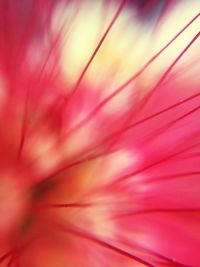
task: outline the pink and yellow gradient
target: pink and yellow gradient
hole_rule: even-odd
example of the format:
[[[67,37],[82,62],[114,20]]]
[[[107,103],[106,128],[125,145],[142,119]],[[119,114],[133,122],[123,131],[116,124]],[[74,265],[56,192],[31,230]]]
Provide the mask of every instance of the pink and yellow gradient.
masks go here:
[[[0,13],[0,185],[0,267],[133,267],[200,266],[200,256],[198,252],[200,245],[200,181],[199,157],[200,153],[200,125],[199,121],[200,109],[200,98],[198,73],[200,69],[199,54],[200,4],[196,1],[187,2],[178,1],[169,6],[149,25],[143,22],[136,8],[126,1],[86,0],[54,1],[49,0],[21,1],[1,0]]]

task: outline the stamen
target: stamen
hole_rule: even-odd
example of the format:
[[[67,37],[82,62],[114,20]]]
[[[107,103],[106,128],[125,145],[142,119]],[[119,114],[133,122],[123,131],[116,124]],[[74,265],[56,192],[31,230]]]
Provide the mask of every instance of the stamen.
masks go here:
[[[181,116],[174,120],[173,120],[157,130],[152,134],[149,137],[148,135],[148,139],[144,141],[146,142],[153,141],[151,140],[155,139],[162,134],[166,132],[165,131],[169,130],[172,126],[189,116],[194,114],[196,112],[200,110],[200,106],[199,106],[195,108]]]
[[[146,260],[129,252],[121,248],[111,244],[96,237],[80,229],[73,227],[68,227],[65,225],[61,225],[61,224],[56,222],[52,222],[57,229],[61,231],[67,232],[71,234],[82,238],[92,242],[99,246],[109,250],[120,255],[133,260],[139,263],[144,264],[144,266],[151,267],[155,267],[157,266],[153,264]]]
[[[176,103],[172,105],[167,107],[167,108],[161,110],[143,119],[140,119],[142,120],[136,122],[128,127],[127,130],[131,130],[133,128],[141,124],[142,124],[147,121],[152,119],[165,113],[172,110],[173,109],[182,105],[194,99],[199,97],[200,95],[200,93],[197,93],[193,95],[180,101],[179,101]]]
[[[138,170],[125,175],[116,179],[115,182],[123,182],[127,180],[128,179],[132,178],[136,175],[145,171],[149,169],[165,162],[181,154],[185,153],[185,152],[190,150],[195,147],[197,147],[200,143],[195,143],[197,144],[188,147],[175,153],[173,153],[165,157],[142,168]]]
[[[33,87],[36,85],[32,83],[26,91],[24,108],[24,112],[22,122],[21,136],[19,146],[18,157],[20,157],[23,149],[27,132],[28,124],[27,126],[29,112],[28,109],[30,94],[31,91],[33,91]],[[63,24],[58,33],[52,45],[53,46],[50,46],[49,52],[48,52],[43,64],[38,75],[37,83],[39,84],[45,69],[48,63],[53,52],[57,46],[60,39],[60,36],[63,30],[65,25]]]
[[[198,13],[185,27],[168,42],[165,46],[148,61],[143,67],[126,82],[117,89],[102,101],[91,113],[67,133],[70,134],[83,126],[91,120],[103,107],[103,106],[124,89],[132,82],[143,73],[146,68],[163,52],[164,52],[167,47],[171,44],[196,20],[200,15],[200,13]],[[179,60],[183,55],[196,40],[199,36],[199,32],[187,46],[178,57],[172,64],[156,86],[157,87],[162,83],[165,78],[169,73],[174,66]]]
[[[82,159],[75,161],[71,163],[68,163],[67,165],[60,167],[52,172],[52,173],[45,177],[45,179],[43,176],[43,180],[47,181],[48,180],[49,180],[58,175],[64,172],[69,169],[82,164],[87,162],[90,161],[100,158],[105,155],[108,155],[108,152],[107,151],[103,151],[103,152],[98,153],[100,154],[90,155],[82,158]],[[112,153],[112,151],[109,152]]]
[[[129,84],[129,81],[128,84],[126,83],[119,88],[113,93],[101,102],[90,114],[73,128],[67,132],[63,138],[64,139],[69,135],[73,134],[74,132],[78,130],[92,119],[96,114],[108,101]],[[136,73],[131,79],[135,79],[136,78],[157,58],[169,45],[175,41],[177,37],[186,30],[200,15],[200,13],[198,13],[183,29],[179,32],[157,53],[145,64],[141,70]],[[164,113],[195,98],[200,96],[200,92],[196,94],[191,96],[181,101],[177,102],[177,103],[162,110],[140,121],[135,123],[132,125],[128,126],[127,130],[128,130],[154,117],[156,117],[163,113]],[[183,50],[187,50],[191,45],[199,36],[199,33],[198,35],[194,37],[190,44]],[[184,54],[184,51],[181,52]],[[179,55],[178,59],[181,56]],[[174,61],[173,66],[175,63]]]
[[[105,32],[101,38],[98,44],[93,53],[88,61],[81,74],[75,85],[73,90],[69,97],[70,100],[72,97],[78,89],[87,71],[91,64],[101,47],[105,40],[108,35],[108,34],[111,30],[119,16],[127,1],[128,0],[123,0],[120,5],[116,13],[113,18],[109,24],[109,25]]]
[[[115,215],[114,218],[118,218],[118,219],[131,216],[135,216],[139,215],[155,213],[198,213],[200,212],[200,208],[195,209],[191,208],[192,209],[186,208],[187,209],[182,208],[180,209],[160,209],[144,210],[138,210],[130,211],[126,213],[126,212],[121,214]]]
[[[189,43],[177,57],[168,68],[164,73],[160,79],[157,83],[150,91],[150,92],[144,99],[141,103],[139,106],[140,111],[142,107],[142,110],[148,101],[153,95],[157,90],[166,78],[172,70],[174,67],[184,55],[187,51],[192,45],[199,37],[200,35],[200,31],[199,33],[194,36],[194,37]]]
[[[183,178],[188,177],[190,180],[191,178],[191,176],[197,176],[197,179],[200,175],[200,171],[197,171],[193,172],[188,172],[178,173],[166,175],[164,175],[156,177],[150,179],[145,181],[145,183],[164,182],[170,180]]]
[[[163,260],[168,263],[172,264],[172,266],[179,267],[190,267],[192,266],[185,265],[175,260],[170,258],[155,251],[153,251],[153,250],[140,245],[137,245],[137,248],[154,256],[158,257],[158,258]]]

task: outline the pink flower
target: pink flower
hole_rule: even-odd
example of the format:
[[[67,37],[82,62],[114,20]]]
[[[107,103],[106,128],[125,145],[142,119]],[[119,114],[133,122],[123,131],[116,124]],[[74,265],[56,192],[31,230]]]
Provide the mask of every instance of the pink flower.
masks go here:
[[[199,248],[200,244],[200,169],[199,158],[200,154],[199,91],[199,22],[198,3],[184,5],[175,1],[154,14],[157,6],[153,0],[139,12],[136,5],[131,6],[127,1],[86,0],[54,1],[49,0],[21,1],[1,0],[0,11],[0,153],[0,267],[71,267],[190,266],[196,267],[200,266]],[[145,13],[148,18],[153,17],[149,26],[142,17]]]

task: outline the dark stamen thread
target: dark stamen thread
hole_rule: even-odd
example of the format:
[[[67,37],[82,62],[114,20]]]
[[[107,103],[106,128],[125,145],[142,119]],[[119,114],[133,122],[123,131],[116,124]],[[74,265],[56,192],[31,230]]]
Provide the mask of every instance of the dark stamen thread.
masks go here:
[[[188,24],[171,39],[161,50],[157,53],[144,65],[142,69],[135,74],[129,81],[125,83],[120,87],[120,90],[127,86],[127,85],[143,72],[159,55],[172,43],[176,40],[178,36],[182,34],[200,15],[200,13],[198,13]],[[200,96],[200,93],[193,95],[192,96],[185,99],[156,113],[142,120],[137,122],[132,125],[128,126],[127,130],[131,129],[131,128],[136,126],[154,117],[156,117],[163,113],[164,113],[168,111],[193,99],[196,97]],[[86,118],[77,125],[67,133],[65,137],[68,135],[72,134],[75,131],[82,127],[88,121],[88,117],[90,120],[93,116],[93,113],[97,113],[95,111],[91,111],[93,112]],[[114,92],[118,91],[119,89],[118,89]],[[109,96],[108,98],[109,98],[113,96]],[[104,105],[103,102],[102,105]]]
[[[67,232],[71,234],[82,238],[92,242],[102,247],[120,255],[135,261],[139,263],[143,264],[148,267],[157,267],[157,266],[142,258],[131,253],[118,247],[113,245],[94,236],[81,230],[74,227],[68,227],[65,225],[61,225],[60,223],[53,221],[52,220],[53,225],[60,231],[62,231]]]
[[[118,94],[124,89],[132,82],[143,73],[146,68],[154,61],[155,61],[160,54],[165,51],[165,49],[169,46],[190,26],[200,15],[200,13],[198,13],[183,29],[179,32],[157,53],[135,74],[126,82],[117,89],[111,94],[103,100],[102,101],[88,116],[70,130],[68,134],[70,134],[80,128],[93,118],[100,109],[111,99]],[[199,32],[184,50],[172,64],[157,84],[156,87],[158,87],[163,81],[174,66],[179,60],[185,52],[199,36]]]
[[[184,149],[166,156],[167,157],[161,158],[161,159],[146,166],[138,170],[125,175],[121,177],[116,179],[115,182],[122,182],[133,177],[133,176],[143,172],[153,167],[163,163],[173,158],[190,150],[194,148],[198,145],[200,145],[200,143],[196,143],[198,144],[192,145]]]
[[[108,27],[103,35],[100,40],[98,44],[93,53],[88,61],[81,74],[76,83],[72,92],[68,98],[69,99],[73,98],[72,97],[78,89],[86,73],[92,62],[96,56],[101,47],[105,40],[108,35],[108,34],[111,30],[119,16],[127,1],[128,0],[123,0],[120,5],[116,13],[110,23]]]

